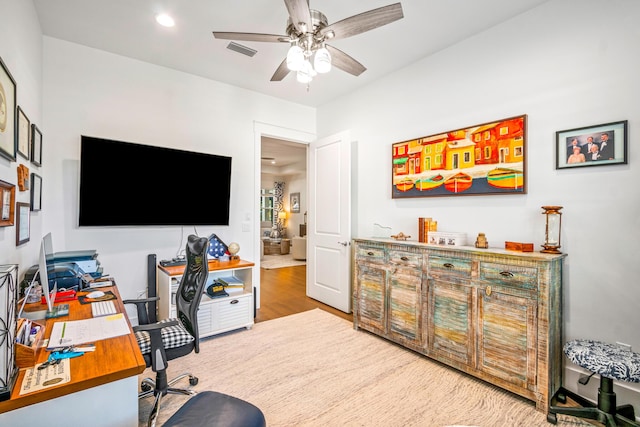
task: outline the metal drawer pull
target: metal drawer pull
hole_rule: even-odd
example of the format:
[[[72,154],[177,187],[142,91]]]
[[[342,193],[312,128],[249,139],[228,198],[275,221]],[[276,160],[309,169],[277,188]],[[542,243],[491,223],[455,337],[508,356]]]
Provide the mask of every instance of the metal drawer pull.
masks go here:
[[[485,290],[486,295],[489,296],[491,295],[492,291],[492,290],[491,286],[487,286]]]
[[[448,269],[453,269],[454,267],[454,265],[450,263],[444,263],[443,266]]]
[[[369,251],[368,253],[367,251],[367,255],[371,256],[375,255],[374,252]]]
[[[230,304],[236,304],[240,302],[236,299],[235,299],[231,301],[230,300]]]
[[[402,256],[400,259],[403,261],[409,261],[409,258],[405,256]]]
[[[514,277],[514,274],[508,271],[504,271],[500,272],[500,276],[501,275],[505,277]]]

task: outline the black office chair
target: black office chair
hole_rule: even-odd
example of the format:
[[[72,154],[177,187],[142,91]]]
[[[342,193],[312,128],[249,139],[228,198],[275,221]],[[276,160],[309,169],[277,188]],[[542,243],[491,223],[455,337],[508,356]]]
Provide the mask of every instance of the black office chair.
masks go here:
[[[191,395],[196,393],[192,390],[171,387],[177,382],[188,376],[190,385],[196,385],[198,380],[195,376],[185,373],[169,381],[167,379],[167,361],[186,355],[194,351],[199,353],[199,338],[197,318],[197,313],[205,284],[208,276],[207,250],[209,242],[207,238],[190,235],[186,247],[186,262],[185,270],[175,296],[175,302],[177,318],[161,320],[159,323],[149,324],[149,303],[156,301],[158,297],[123,301],[136,305],[139,325],[133,328],[147,367],[151,367],[156,374],[155,380],[146,377],[141,384],[140,399],[155,395],[155,401],[148,422],[148,426],[154,426],[160,409],[162,397],[169,393]]]

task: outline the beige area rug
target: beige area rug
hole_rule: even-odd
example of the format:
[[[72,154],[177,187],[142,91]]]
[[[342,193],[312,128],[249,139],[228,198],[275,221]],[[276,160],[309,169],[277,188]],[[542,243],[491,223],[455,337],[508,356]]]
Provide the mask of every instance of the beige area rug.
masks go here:
[[[288,254],[286,255],[265,255],[260,262],[260,267],[267,269],[273,269],[296,266],[306,265],[306,261],[302,260],[294,260],[292,254]]]
[[[189,370],[201,380],[194,390],[213,390],[229,394],[253,403],[263,411],[269,427],[294,426],[426,426],[431,427],[455,425],[490,427],[549,427],[545,415],[537,411],[533,403],[451,369],[366,332],[354,330],[350,322],[319,309],[309,311],[257,324],[250,330],[243,330],[203,340],[200,352],[169,362],[169,378]],[[158,421],[163,422],[187,400],[188,396],[169,395],[165,397]],[[560,414],[557,426],[594,426]],[[142,427],[152,404],[151,398],[140,401],[140,418]],[[148,369],[140,379],[152,373]]]

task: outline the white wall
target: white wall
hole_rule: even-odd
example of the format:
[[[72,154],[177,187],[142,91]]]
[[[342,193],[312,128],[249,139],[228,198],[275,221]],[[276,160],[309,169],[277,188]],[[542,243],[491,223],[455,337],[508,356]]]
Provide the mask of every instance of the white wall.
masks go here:
[[[436,54],[318,110],[318,137],[322,137],[349,128],[359,145],[355,194],[357,237],[371,237],[373,222],[394,227],[393,231],[417,236],[417,217],[434,217],[441,231],[463,231],[474,241],[478,232],[485,232],[492,247],[503,247],[505,240],[535,243],[538,249],[545,235],[541,205],[563,205],[562,251],[567,253],[564,275],[564,315],[565,339],[588,338],[630,344],[640,352],[640,285],[640,265],[636,251],[640,237],[640,168],[635,150],[640,129],[640,82],[638,78],[640,35],[640,3],[635,0],[555,0]],[[527,165],[528,194],[524,195],[391,199],[391,144],[521,114],[528,114]],[[623,120],[629,120],[629,164],[564,170],[555,170],[555,131]],[[567,386],[575,389],[575,381]]]
[[[0,0],[0,56],[16,82],[17,101],[31,122],[36,124],[43,132],[45,144],[47,136],[42,121],[42,43],[41,32],[34,6],[31,1],[22,1]],[[0,264],[20,264],[19,275],[23,275],[25,269],[37,262],[39,248],[43,212],[32,212],[30,216],[30,241],[16,248],[16,226],[0,227]],[[16,202],[30,203],[30,191],[20,192],[17,186],[17,165],[24,164],[30,171],[42,176],[45,166],[37,167],[18,154],[15,163],[0,156],[0,180],[16,185]]]
[[[226,227],[197,227],[198,234],[207,235],[214,232],[227,243],[235,241],[241,245],[240,257],[249,260],[259,259],[254,252],[255,231],[242,231],[242,222],[252,223],[258,213],[258,195],[254,190],[256,179],[254,145],[254,123],[258,122],[307,131],[315,131],[315,110],[279,100],[242,89],[52,38],[44,37],[44,115],[47,132],[44,161],[47,171],[43,204],[46,208],[43,229],[53,232],[55,250],[96,248],[105,271],[114,276],[124,297],[135,297],[146,288],[146,255],[155,252],[159,259],[170,258],[184,247],[186,236],[194,231],[192,227],[165,227],[77,228],[78,167],[80,136],[84,134],[106,138],[229,156],[233,157],[230,225]],[[193,201],[193,206],[183,206],[178,197],[168,194],[165,200],[157,200],[157,209],[177,209],[184,208],[215,209],[215,181],[212,181],[202,200]],[[104,164],[105,181],[112,174],[129,173],[111,164]],[[154,182],[132,182],[133,191],[143,191]],[[127,209],[115,200],[105,200],[105,209]]]

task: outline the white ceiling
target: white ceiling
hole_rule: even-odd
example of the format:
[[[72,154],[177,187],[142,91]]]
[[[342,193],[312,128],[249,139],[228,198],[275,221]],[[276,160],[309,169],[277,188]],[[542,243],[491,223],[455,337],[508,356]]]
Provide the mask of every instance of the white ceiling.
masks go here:
[[[329,74],[316,77],[309,88],[297,82],[292,72],[282,82],[270,82],[271,76],[285,57],[289,46],[285,43],[240,42],[259,52],[251,58],[227,49],[228,40],[214,39],[212,30],[221,31],[284,34],[288,15],[283,0],[33,0],[45,35],[88,46],[248,89],[308,106],[317,107],[423,58],[550,0],[401,0],[405,18],[382,27],[345,39],[332,41],[332,45],[353,57],[367,67],[367,71],[356,77],[335,68]],[[393,3],[398,0],[310,0],[310,6],[326,15],[330,24],[360,13]],[[159,12],[167,12],[175,18],[176,26],[169,29],[159,26],[153,17]]]

